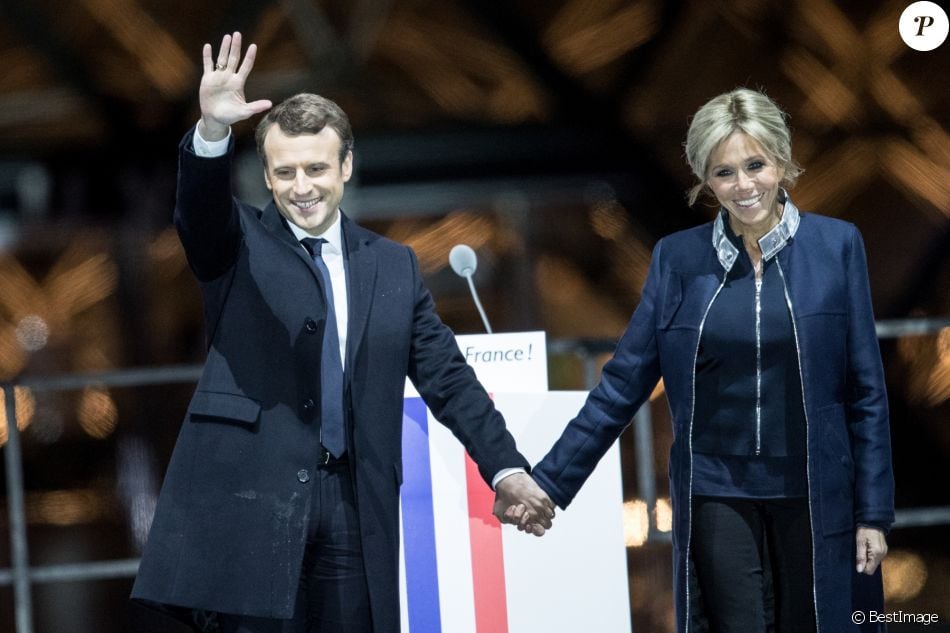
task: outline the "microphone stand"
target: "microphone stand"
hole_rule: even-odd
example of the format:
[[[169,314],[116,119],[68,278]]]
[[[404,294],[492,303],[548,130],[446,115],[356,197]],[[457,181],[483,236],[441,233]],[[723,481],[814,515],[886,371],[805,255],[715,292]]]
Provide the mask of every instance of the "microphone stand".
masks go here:
[[[481,303],[473,281],[473,276],[477,266],[477,257],[473,249],[467,245],[463,244],[458,244],[451,249],[449,256],[449,262],[454,272],[467,280],[470,291],[487,333],[492,334],[493,332],[485,312]]]

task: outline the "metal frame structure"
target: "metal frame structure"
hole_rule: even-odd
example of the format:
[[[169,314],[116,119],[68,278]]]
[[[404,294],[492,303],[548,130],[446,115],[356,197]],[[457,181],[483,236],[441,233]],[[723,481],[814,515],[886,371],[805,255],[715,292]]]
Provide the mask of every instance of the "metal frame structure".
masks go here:
[[[4,394],[8,436],[5,452],[6,483],[12,568],[0,570],[0,586],[13,585],[16,633],[33,633],[31,584],[36,583],[98,580],[133,577],[138,570],[139,559],[114,560],[39,566],[29,565],[20,432],[16,423],[15,387],[27,387],[36,392],[80,389],[88,386],[133,387],[192,382],[200,378],[201,366],[186,365],[45,378],[31,378],[0,384]],[[650,408],[644,405],[634,417],[634,447],[637,465],[638,495],[647,505],[650,526],[648,540],[669,541],[670,535],[657,529],[655,518],[657,495],[652,463],[653,438]],[[585,385],[589,389],[596,384],[598,371],[596,355],[613,351],[615,342],[597,339],[556,339],[549,342],[549,353],[574,354],[583,360]],[[950,318],[938,319],[914,319],[878,321],[877,332],[879,338],[895,338],[903,336],[935,334],[950,326]],[[898,510],[894,529],[950,525],[950,506]]]

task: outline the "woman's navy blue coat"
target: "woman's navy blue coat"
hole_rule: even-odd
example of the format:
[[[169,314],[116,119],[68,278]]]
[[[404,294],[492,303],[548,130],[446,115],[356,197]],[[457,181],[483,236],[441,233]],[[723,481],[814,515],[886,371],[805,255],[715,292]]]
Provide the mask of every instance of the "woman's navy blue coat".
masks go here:
[[[879,347],[875,332],[863,242],[857,229],[847,222],[811,214],[801,214],[787,199],[782,224],[791,230],[779,236],[785,245],[774,255],[785,282],[800,361],[806,417],[809,502],[813,543],[814,592],[819,633],[876,630],[880,624],[859,629],[851,620],[853,610],[883,610],[880,570],[870,578],[855,571],[855,527],[860,522],[889,527],[893,520],[893,490],[887,402]],[[697,584],[689,581],[693,571],[689,553],[695,364],[703,320],[735,255],[714,244],[715,222],[664,237],[657,243],[641,300],[611,360],[605,365],[599,385],[592,391],[582,409],[532,474],[560,507],[567,507],[596,465],[662,377],[671,409],[674,437],[670,457],[670,485],[673,509],[674,592],[678,633],[702,631]]]

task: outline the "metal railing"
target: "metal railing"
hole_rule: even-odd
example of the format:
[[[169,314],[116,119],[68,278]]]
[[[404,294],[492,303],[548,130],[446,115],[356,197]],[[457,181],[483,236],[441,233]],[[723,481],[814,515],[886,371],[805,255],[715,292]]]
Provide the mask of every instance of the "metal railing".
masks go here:
[[[196,365],[179,365],[167,367],[25,379],[0,384],[4,397],[8,434],[5,450],[6,485],[11,554],[11,569],[0,569],[0,586],[13,585],[16,633],[33,633],[31,584],[70,581],[86,581],[133,577],[137,572],[139,559],[130,559],[38,566],[29,565],[21,447],[14,388],[30,388],[34,393],[82,389],[86,387],[135,387],[194,382],[200,377],[201,367]],[[654,440],[649,406],[643,406],[633,419],[633,428],[639,497],[646,503],[650,521],[649,540],[670,540],[670,534],[657,531],[655,517],[657,497],[655,475],[652,469]],[[548,353],[575,355],[583,360],[585,386],[588,390],[597,383],[599,369],[598,356],[613,351],[616,342],[600,339],[555,339],[548,342]],[[935,334],[950,326],[950,318],[942,319],[914,319],[879,321],[876,325],[878,337],[882,339],[916,335]],[[950,506],[897,510],[894,529],[950,525]]]
[[[8,433],[5,449],[5,466],[11,560],[11,569],[0,569],[0,586],[12,584],[14,591],[15,624],[17,633],[33,633],[31,583],[97,580],[135,576],[138,568],[139,559],[88,562],[30,567],[28,560],[28,548],[21,447],[17,418],[15,391],[17,387],[32,389],[33,393],[80,389],[91,386],[108,387],[134,387],[198,381],[201,371],[201,366],[171,366],[159,368],[141,369],[40,378],[28,378],[0,385],[3,390]]]

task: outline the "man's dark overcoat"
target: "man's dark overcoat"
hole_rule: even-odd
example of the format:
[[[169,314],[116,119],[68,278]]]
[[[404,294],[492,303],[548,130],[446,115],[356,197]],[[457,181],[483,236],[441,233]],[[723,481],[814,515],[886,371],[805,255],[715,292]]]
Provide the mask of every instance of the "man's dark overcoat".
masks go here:
[[[320,356],[327,312],[320,274],[271,202],[262,212],[232,197],[231,149],[221,158],[201,158],[193,152],[191,131],[181,142],[176,223],[190,266],[201,284],[209,344],[206,365],[189,406],[167,471],[147,545],[133,591],[133,598],[199,609],[274,618],[291,618],[302,563],[319,448]],[[398,566],[398,508],[402,469],[401,438],[404,381],[408,375],[435,416],[459,438],[488,482],[502,468],[527,467],[501,417],[460,353],[452,332],[438,319],[412,250],[360,227],[344,216],[341,225],[346,253],[349,316],[345,371],[349,459],[356,491],[363,551],[375,633],[396,633],[399,629]]]

